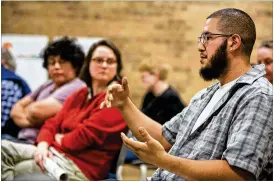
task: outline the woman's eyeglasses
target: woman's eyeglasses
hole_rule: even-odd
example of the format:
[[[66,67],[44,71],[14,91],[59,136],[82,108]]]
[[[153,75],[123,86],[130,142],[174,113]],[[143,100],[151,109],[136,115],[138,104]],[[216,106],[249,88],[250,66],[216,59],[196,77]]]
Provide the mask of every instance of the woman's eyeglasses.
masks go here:
[[[115,59],[111,58],[106,59],[100,58],[92,58],[92,62],[93,61],[98,64],[101,65],[105,62],[108,64],[106,65],[113,65],[117,63],[117,61]]]

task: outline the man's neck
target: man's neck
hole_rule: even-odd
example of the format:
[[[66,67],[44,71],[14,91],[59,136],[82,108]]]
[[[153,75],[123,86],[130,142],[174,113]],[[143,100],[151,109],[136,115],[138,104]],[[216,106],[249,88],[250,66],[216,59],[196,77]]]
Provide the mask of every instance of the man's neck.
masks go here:
[[[169,85],[166,81],[163,81],[159,80],[154,86],[152,90],[152,92],[155,96],[159,96],[160,95],[168,89]]]
[[[232,63],[231,61],[229,65],[228,64],[228,68],[227,72],[218,79],[220,81],[221,85],[225,85],[225,84],[230,82],[241,76],[246,73],[251,69],[251,66],[247,61],[239,59],[234,59]]]

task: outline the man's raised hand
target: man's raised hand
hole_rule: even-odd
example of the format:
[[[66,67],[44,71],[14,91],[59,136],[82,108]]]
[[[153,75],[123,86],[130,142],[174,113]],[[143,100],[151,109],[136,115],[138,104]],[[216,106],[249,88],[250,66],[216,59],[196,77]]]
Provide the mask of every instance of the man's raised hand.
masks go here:
[[[126,77],[123,77],[122,80],[122,85],[120,84],[112,84],[108,87],[107,92],[105,98],[105,100],[101,103],[100,107],[101,109],[105,107],[107,108],[114,107],[121,108],[123,107],[125,102],[129,95],[129,91],[128,82]]]

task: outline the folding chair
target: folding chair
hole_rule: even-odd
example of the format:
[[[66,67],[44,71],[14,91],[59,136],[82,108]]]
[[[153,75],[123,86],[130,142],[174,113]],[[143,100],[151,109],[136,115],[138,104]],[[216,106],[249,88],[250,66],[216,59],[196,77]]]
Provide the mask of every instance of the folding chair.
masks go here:
[[[126,156],[127,149],[125,145],[123,143],[122,146],[120,150],[119,154],[116,160],[115,159],[116,163],[111,167],[109,174],[108,172],[108,179],[106,180],[122,180],[122,174],[120,170],[121,170],[120,167],[121,166],[124,164]],[[128,136],[129,132],[132,133],[129,130],[127,134]]]
[[[139,167],[140,171],[140,180],[142,181],[146,180],[148,174],[148,170],[152,169],[153,170],[158,168],[154,166],[146,163],[138,159],[136,160],[134,160],[128,163],[127,161],[126,163],[126,154],[128,150],[124,144],[123,145],[121,151],[122,152],[123,152],[121,160],[117,168],[116,174],[117,178],[117,180],[123,180],[122,173],[123,175],[123,168],[124,164],[125,164],[136,167],[136,166]],[[131,131],[129,130],[127,134],[127,137],[133,137],[133,135]]]

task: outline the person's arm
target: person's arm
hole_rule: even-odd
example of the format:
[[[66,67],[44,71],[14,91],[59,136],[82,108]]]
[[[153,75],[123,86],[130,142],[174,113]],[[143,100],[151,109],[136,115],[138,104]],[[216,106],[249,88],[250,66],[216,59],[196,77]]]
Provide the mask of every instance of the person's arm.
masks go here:
[[[22,128],[26,127],[30,127],[31,125],[30,121],[27,119],[26,110],[27,106],[33,102],[35,101],[29,96],[25,96],[25,97],[21,99],[16,103],[12,107],[10,115],[14,121],[16,125]]]
[[[255,180],[254,175],[246,171],[236,167],[230,166],[226,160],[193,160],[170,155],[166,152],[161,144],[151,137],[147,131],[144,128],[140,127],[139,132],[143,142],[134,141],[128,138],[123,134],[121,135],[124,142],[126,146],[136,154],[138,158],[145,162],[150,163],[160,168],[176,174],[186,180],[193,180],[197,181],[202,180],[215,180],[213,181],[222,180]]]
[[[14,120],[15,124],[22,128],[29,127],[40,127],[46,119],[50,117],[55,115],[62,107],[62,104],[56,99],[52,97],[47,98],[39,101],[35,101],[29,96],[27,96],[17,102],[13,107],[11,112],[11,116]]]
[[[138,131],[138,127],[143,127],[149,132],[152,137],[158,141],[164,146],[165,150],[169,150],[171,148],[171,144],[163,137],[162,132],[162,126],[158,123],[145,115],[136,107],[130,99],[129,96],[129,88],[128,83],[126,78],[124,77],[122,80],[122,85],[116,84],[110,85],[107,92],[105,99],[105,101],[101,104],[101,108],[105,107],[117,107],[123,116],[126,122],[136,138],[141,141],[143,139]]]
[[[31,98],[33,101],[20,110],[19,109],[20,113],[16,109],[14,113],[16,116],[17,114],[21,115],[21,117],[16,119],[15,123],[20,127],[39,127],[43,124],[45,120],[53,116],[59,111],[60,111],[67,97],[77,90],[85,86],[84,82],[83,82],[76,79],[73,81],[68,83],[57,89],[48,97],[44,99],[37,101],[35,101],[44,89],[46,89],[51,83],[52,85],[52,81],[49,81],[42,85],[40,87],[30,94],[28,98]]]
[[[165,150],[168,151],[171,147],[171,145],[165,138],[162,134],[162,125],[155,121],[150,118],[141,112],[133,103],[128,97],[127,100],[124,105],[124,107],[119,109],[128,125],[131,130],[136,138],[140,141],[142,141],[143,137],[140,137],[140,134],[138,130],[139,127],[144,127],[150,134],[153,138],[160,142],[163,147],[164,145]]]
[[[61,110],[62,106],[63,106],[61,102],[60,102],[56,99],[52,97],[48,97],[48,98],[38,101],[36,101],[27,106],[26,111],[26,117],[29,121],[32,127],[33,126],[41,126],[47,118],[49,118],[53,116],[59,111]]]
[[[77,125],[74,129],[69,132],[62,134],[55,134],[55,141],[61,146],[63,150],[70,151],[80,151],[88,147],[97,146],[103,145],[107,140],[114,140],[115,137],[119,142],[120,138],[120,133],[124,131],[127,128],[122,116],[118,110],[114,108],[108,109],[102,109],[102,110],[98,108],[98,111],[94,113]]]
[[[41,128],[36,140],[38,142],[36,143],[45,142],[50,146],[54,140],[56,133],[60,132],[60,126],[64,119],[64,115],[66,114],[69,107],[72,99],[76,97],[75,96],[74,94],[70,97],[68,97],[68,98],[61,109],[55,116],[50,118],[46,120]]]

